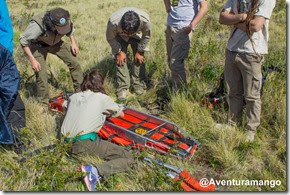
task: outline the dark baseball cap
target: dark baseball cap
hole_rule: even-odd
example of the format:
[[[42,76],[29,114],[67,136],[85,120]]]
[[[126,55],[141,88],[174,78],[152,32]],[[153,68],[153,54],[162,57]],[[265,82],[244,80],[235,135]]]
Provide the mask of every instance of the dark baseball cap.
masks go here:
[[[62,35],[67,34],[72,31],[72,27],[70,17],[70,15],[68,11],[64,9],[60,8],[56,8],[49,11],[49,16],[51,21],[54,25],[58,33]]]

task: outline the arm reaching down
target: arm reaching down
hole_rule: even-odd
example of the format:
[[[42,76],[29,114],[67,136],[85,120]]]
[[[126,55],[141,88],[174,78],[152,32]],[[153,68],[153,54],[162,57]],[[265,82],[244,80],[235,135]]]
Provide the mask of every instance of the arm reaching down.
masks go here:
[[[167,13],[169,13],[171,9],[170,0],[164,0],[164,2],[165,8]]]
[[[141,30],[142,34],[142,37],[139,44],[138,43],[138,47],[137,50],[142,53],[149,50],[147,50],[148,47],[151,35],[151,30],[149,17],[148,20],[144,25]]]
[[[198,24],[199,24],[202,19],[206,14],[208,10],[207,2],[208,1],[204,0],[200,3],[200,9],[197,14],[192,21],[189,26],[184,28],[184,31],[188,34],[192,31],[190,30],[194,30],[197,25]]]
[[[104,105],[104,109],[103,114],[104,114],[111,117],[115,117],[122,116],[120,117],[124,116],[123,109],[124,108],[120,105],[114,102],[114,100],[110,97],[106,95],[104,95],[105,97]]]
[[[116,38],[117,36],[117,32],[116,28],[112,23],[111,21],[108,21],[106,32],[106,39],[107,41],[110,45],[112,49],[112,52],[114,56],[118,54],[121,50],[121,46],[119,42],[118,42]]]
[[[69,37],[71,42],[71,46],[72,52],[74,56],[78,56],[76,55],[80,52],[79,51],[78,45],[77,45],[73,34],[72,33]]]
[[[36,60],[31,51],[29,47],[27,46],[23,46],[23,49],[24,51],[28,57],[31,63],[31,66],[34,72],[39,72],[41,70],[41,66],[37,60]]]
[[[31,21],[27,27],[23,34],[20,35],[19,41],[25,53],[28,57],[31,63],[31,64],[33,71],[38,72],[41,70],[41,67],[39,63],[35,58],[32,53],[29,46],[30,46],[32,40],[37,40],[38,37],[42,34],[42,30],[38,24],[34,21]]]

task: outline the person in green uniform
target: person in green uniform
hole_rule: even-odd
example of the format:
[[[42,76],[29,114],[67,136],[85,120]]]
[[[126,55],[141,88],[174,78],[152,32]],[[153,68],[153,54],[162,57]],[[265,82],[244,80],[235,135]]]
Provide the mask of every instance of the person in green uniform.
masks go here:
[[[132,87],[134,92],[138,95],[144,94],[146,88],[145,79],[146,81],[145,59],[144,52],[149,51],[150,31],[150,22],[149,15],[145,12],[137,8],[131,7],[125,7],[118,10],[112,14],[108,22],[107,27],[106,34],[106,38],[112,49],[112,54],[115,56],[117,72],[116,74],[117,80],[117,96],[119,100],[124,100],[126,99],[129,88]],[[134,59],[134,63],[128,68],[126,53],[127,55],[127,50],[129,43],[133,51]]]
[[[21,35],[19,41],[23,48],[31,63],[32,68],[35,73],[36,77],[37,89],[37,94],[41,102],[47,104],[49,99],[48,80],[46,60],[48,52],[57,56],[68,66],[73,82],[74,89],[76,92],[80,91],[80,85],[83,79],[83,75],[81,67],[76,57],[79,51],[79,49],[77,45],[73,34],[74,30],[72,21],[71,20],[69,12],[67,10],[60,8],[56,8],[36,15],[32,17],[28,26],[25,31]],[[71,42],[71,47],[61,39],[64,35],[68,36]]]

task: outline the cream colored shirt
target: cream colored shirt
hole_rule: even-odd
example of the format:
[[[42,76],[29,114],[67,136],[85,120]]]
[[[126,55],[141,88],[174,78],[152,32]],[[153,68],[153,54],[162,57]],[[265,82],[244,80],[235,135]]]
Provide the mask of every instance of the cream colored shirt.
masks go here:
[[[227,48],[230,52],[231,51],[242,53],[255,53],[254,50],[259,54],[267,54],[268,52],[268,46],[269,34],[268,30],[269,26],[269,20],[271,16],[273,10],[275,6],[275,0],[260,0],[260,4],[255,15],[256,16],[261,16],[265,18],[266,20],[261,30],[252,34],[252,37],[253,45],[246,32],[236,28],[235,27],[232,31],[231,36],[228,42]],[[227,1],[224,7],[225,10],[235,13],[239,10],[237,0],[227,0]],[[247,0],[245,1],[249,1],[251,0]],[[250,5],[250,3],[247,4]]]
[[[98,132],[103,125],[106,119],[106,114],[112,115],[112,117],[116,117],[120,115],[122,111],[122,107],[116,103],[115,103],[113,99],[106,95],[101,93],[96,93],[89,90],[84,92],[80,92],[75,94],[70,97],[67,103],[67,112],[61,128],[61,131],[63,135],[69,138],[73,138],[77,135],[81,135],[93,132]]]

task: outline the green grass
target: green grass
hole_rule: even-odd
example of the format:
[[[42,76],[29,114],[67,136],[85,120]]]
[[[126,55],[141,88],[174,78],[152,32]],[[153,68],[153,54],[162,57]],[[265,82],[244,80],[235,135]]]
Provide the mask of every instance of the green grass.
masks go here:
[[[85,191],[84,187],[80,181],[81,173],[76,170],[80,162],[66,155],[64,151],[68,146],[57,141],[57,134],[62,116],[48,111],[47,108],[38,103],[34,98],[35,82],[30,64],[19,45],[18,38],[25,29],[31,17],[36,13],[59,6],[68,9],[72,16],[76,30],[75,34],[80,50],[78,58],[84,71],[95,67],[101,70],[106,76],[105,85],[110,95],[115,98],[114,71],[114,64],[110,48],[105,38],[107,20],[114,11],[124,6],[134,6],[145,10],[150,14],[152,29],[152,36],[150,44],[150,52],[146,53],[146,67],[152,87],[142,97],[130,96],[127,105],[146,112],[157,113],[161,117],[177,123],[201,143],[200,149],[189,160],[181,161],[169,157],[157,155],[157,158],[161,158],[174,165],[184,168],[197,178],[234,179],[280,180],[282,185],[272,188],[268,186],[259,187],[253,186],[218,186],[217,191],[286,191],[286,185],[286,12],[286,1],[277,0],[270,24],[269,54],[265,59],[264,66],[277,66],[283,71],[269,73],[262,98],[262,107],[261,124],[254,143],[249,144],[244,142],[245,136],[243,129],[216,128],[214,124],[225,122],[227,117],[227,108],[222,105],[214,109],[209,109],[197,103],[218,84],[218,80],[224,66],[225,49],[229,35],[230,29],[218,23],[219,12],[222,8],[224,1],[220,0],[208,0],[209,6],[209,12],[193,34],[189,56],[186,60],[186,68],[188,79],[188,88],[186,92],[177,93],[167,90],[168,72],[165,44],[166,15],[164,9],[163,1],[146,0],[146,4],[140,0],[110,0],[102,1],[50,0],[46,1],[26,0],[12,0],[7,1],[14,28],[15,42],[14,58],[22,78],[20,92],[26,107],[27,127],[22,130],[22,136],[24,140],[30,139],[37,148],[56,143],[58,147],[55,151],[43,152],[38,156],[29,158],[27,162],[21,163],[15,160],[16,154],[7,148],[1,148],[0,153],[0,187],[1,191]],[[136,160],[136,166],[128,172],[116,174],[96,188],[101,191],[181,191],[180,185],[167,178],[159,167],[150,168],[138,160],[142,155],[153,155],[151,151],[140,153],[133,151]],[[72,91],[72,84],[67,67],[57,57],[49,55],[47,61],[50,70],[60,85],[50,82],[50,93],[52,97],[58,94],[63,90]],[[84,156],[84,163],[100,163],[102,159]],[[163,102],[164,111],[153,109],[158,105],[156,100]]]

